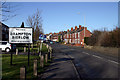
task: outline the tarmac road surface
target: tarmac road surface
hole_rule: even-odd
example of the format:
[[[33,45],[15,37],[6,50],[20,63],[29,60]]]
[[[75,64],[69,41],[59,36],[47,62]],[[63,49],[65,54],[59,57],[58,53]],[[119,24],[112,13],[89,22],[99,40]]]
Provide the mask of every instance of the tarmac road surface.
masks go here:
[[[102,54],[98,52],[91,51],[80,47],[69,46],[63,45],[57,43],[57,44],[50,45],[52,46],[54,50],[60,51],[59,55],[60,53],[61,55],[64,54],[68,56],[73,59],[75,59],[71,61],[74,63],[74,64],[79,74],[79,75],[82,79],[86,79],[86,78],[90,80],[91,79],[96,79],[94,78],[101,79],[107,79],[118,80],[118,76],[120,76],[119,72],[120,72],[118,65],[119,63],[118,64],[118,59],[117,57],[109,56]]]

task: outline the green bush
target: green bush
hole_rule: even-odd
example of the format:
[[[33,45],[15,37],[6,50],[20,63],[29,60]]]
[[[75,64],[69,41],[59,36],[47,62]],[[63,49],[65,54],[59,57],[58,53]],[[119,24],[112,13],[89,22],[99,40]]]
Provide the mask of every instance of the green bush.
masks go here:
[[[85,37],[84,39],[84,43],[87,45],[88,45],[88,41],[89,37]]]

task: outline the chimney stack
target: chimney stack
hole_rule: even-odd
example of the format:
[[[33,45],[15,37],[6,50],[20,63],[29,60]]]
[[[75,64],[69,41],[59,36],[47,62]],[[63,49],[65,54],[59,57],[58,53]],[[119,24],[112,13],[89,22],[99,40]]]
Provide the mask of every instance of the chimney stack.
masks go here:
[[[75,26],[75,30],[77,30],[77,26]]]
[[[81,25],[79,25],[79,30],[81,30]]]
[[[71,27],[71,31],[73,31],[73,27]]]
[[[66,31],[69,32],[69,29]]]
[[[83,27],[83,29],[87,30],[87,27]]]

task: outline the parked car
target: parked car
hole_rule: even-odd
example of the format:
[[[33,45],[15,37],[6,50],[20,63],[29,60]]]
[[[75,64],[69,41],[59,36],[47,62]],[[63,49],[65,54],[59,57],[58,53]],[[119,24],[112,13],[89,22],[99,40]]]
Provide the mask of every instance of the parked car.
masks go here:
[[[9,41],[0,41],[0,47],[2,50],[3,51],[9,52],[11,49],[11,44],[7,42]]]

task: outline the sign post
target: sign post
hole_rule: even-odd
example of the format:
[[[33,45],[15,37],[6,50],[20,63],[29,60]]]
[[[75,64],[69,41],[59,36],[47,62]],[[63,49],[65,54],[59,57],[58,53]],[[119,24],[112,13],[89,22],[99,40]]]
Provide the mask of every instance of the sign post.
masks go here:
[[[41,56],[41,51],[42,47],[43,35],[41,34],[39,35],[40,45],[40,51],[39,56]]]
[[[13,28],[9,28],[9,43],[21,43],[28,44],[28,65],[29,67],[29,63],[30,49],[30,45],[32,42],[32,37],[33,35],[32,30],[33,32],[32,28],[19,28],[15,27]],[[12,65],[12,51],[11,54],[11,60],[10,64]]]
[[[46,35],[39,34],[41,35],[39,35],[40,45],[40,52],[39,56],[41,56],[42,45],[43,41],[47,40],[46,39]]]
[[[29,62],[30,56],[30,44],[28,44],[28,67],[30,62],[30,60]]]
[[[10,65],[12,65],[12,59],[13,55],[11,51],[11,54]]]

